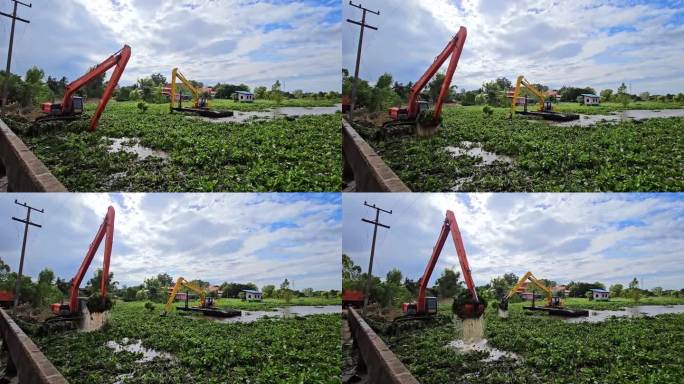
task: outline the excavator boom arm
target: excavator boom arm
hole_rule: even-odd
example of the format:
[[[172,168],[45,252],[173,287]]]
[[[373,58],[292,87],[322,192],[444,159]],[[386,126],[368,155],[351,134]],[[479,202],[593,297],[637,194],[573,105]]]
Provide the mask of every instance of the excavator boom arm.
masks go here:
[[[78,79],[72,82],[66,86],[65,93],[62,102],[61,111],[67,111],[71,109],[71,104],[74,93],[96,77],[103,74],[112,67],[116,66],[101,98],[95,113],[91,121],[90,130],[93,131],[96,129],[100,117],[114,91],[131,55],[131,47],[125,44],[122,49],[109,57],[87,73]]]
[[[115,212],[114,208],[110,206],[104,219],[97,232],[93,241],[90,245],[85,257],[76,275],[72,280],[70,291],[70,296],[69,307],[71,312],[77,311],[79,292],[79,287],[103,239],[106,238],[105,243],[104,258],[102,274],[100,285],[100,292],[102,297],[107,296],[107,289],[109,274],[109,268],[112,248],[114,227]]]
[[[428,264],[420,280],[417,302],[419,306],[424,306],[428,282],[435,267],[448,236],[451,233],[459,260],[464,280],[473,300],[478,303],[479,300],[472,277],[461,235],[453,211],[447,210],[445,220],[443,224],[437,241]],[[419,308],[421,311],[423,308]]]
[[[524,283],[528,280],[533,283],[533,284],[544,292],[548,302],[550,303],[552,298],[553,294],[550,288],[545,285],[533,275],[531,271],[527,271],[518,281],[515,286],[513,286],[506,297],[506,300],[508,300],[520,290]]]
[[[408,111],[409,116],[415,116],[418,112],[418,97],[430,80],[449,57],[451,58],[438,98],[435,104],[435,116],[438,117],[441,113],[441,108],[444,100],[448,94],[450,84],[462,51],[467,34],[467,29],[462,26],[456,34],[421,77],[414,85],[411,89],[409,94]]]
[[[516,81],[516,85],[513,96],[512,100],[511,109],[511,115],[515,113],[515,109],[517,100],[520,94],[521,89],[521,85],[523,86],[539,98],[540,110],[543,110],[544,106],[545,98],[544,94],[535,87],[525,79],[523,75],[519,75]]]
[[[171,89],[170,102],[172,108],[175,100],[176,90],[176,79],[180,80],[191,92],[193,95],[193,102],[196,108],[198,106],[199,98],[199,90],[193,86],[191,82],[185,78],[183,74],[177,69],[179,68],[174,68],[172,71]]]
[[[199,295],[201,301],[204,298],[206,294],[204,290],[189,282],[183,277],[179,277],[177,280],[165,306],[165,312],[167,313],[171,311],[173,303],[178,292],[181,287],[185,287],[193,291]]]

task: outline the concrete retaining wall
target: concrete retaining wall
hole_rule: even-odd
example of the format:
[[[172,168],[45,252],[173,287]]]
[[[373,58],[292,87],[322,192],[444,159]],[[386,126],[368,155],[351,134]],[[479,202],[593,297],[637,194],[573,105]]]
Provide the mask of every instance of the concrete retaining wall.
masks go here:
[[[4,122],[0,119],[0,178],[7,176],[7,192],[67,192],[66,188],[53,176],[47,168],[26,146],[19,137],[14,134]]]
[[[0,334],[11,359],[16,370],[19,383],[24,384],[65,384],[69,382],[62,375],[44,355],[33,342],[20,328],[3,309],[0,309]]]
[[[369,381],[370,383],[395,384],[419,384],[419,382],[414,378],[403,364],[393,353],[382,340],[353,308],[349,308],[347,319],[355,342],[356,342],[367,369]]]
[[[353,178],[355,185],[355,191],[360,192],[411,192],[410,190],[384,162],[381,157],[377,155],[370,145],[360,136],[348,122],[342,118],[344,170],[345,178]]]

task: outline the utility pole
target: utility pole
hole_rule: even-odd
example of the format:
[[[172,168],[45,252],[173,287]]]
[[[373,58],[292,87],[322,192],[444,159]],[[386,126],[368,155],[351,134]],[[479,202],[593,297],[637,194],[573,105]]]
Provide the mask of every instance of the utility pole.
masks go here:
[[[357,52],[356,63],[352,88],[351,103],[349,113],[349,118],[352,118],[353,111],[356,105],[356,102],[358,79],[363,37],[365,28],[369,28],[377,31],[379,28],[366,24],[366,13],[369,12],[379,16],[381,11],[372,11],[364,7],[360,4],[355,4],[350,0],[349,5],[363,10],[361,22],[349,19],[346,21],[360,26],[360,33]]]
[[[364,205],[368,207],[372,208],[376,210],[376,216],[374,221],[363,218],[362,217],[362,221],[374,225],[374,229],[370,257],[368,272],[368,276],[366,290],[364,295],[363,314],[365,317],[367,308],[368,300],[370,294],[372,279],[372,270],[376,240],[378,226],[390,229],[390,226],[384,225],[379,222],[379,215],[380,211],[390,214],[392,214],[392,210],[388,211],[375,206],[376,204],[370,205],[364,200]]]
[[[42,229],[42,226],[38,224],[31,222],[30,219],[31,211],[34,210],[41,213],[45,213],[43,209],[38,209],[30,206],[25,203],[19,203],[15,198],[15,204],[25,207],[27,211],[26,219],[25,220],[14,217],[11,219],[25,224],[23,240],[21,252],[20,262],[17,279],[15,283],[15,288],[14,307],[16,308],[19,302],[20,292],[20,287],[23,269],[25,252],[28,232],[29,225],[35,226]]]
[[[10,71],[12,55],[14,34],[15,30],[15,26],[16,20],[18,20],[28,24],[31,21],[21,18],[17,17],[17,8],[19,4],[31,8],[32,4],[31,3],[27,4],[17,0],[10,0],[14,2],[13,12],[11,15],[6,13],[0,12],[0,15],[11,18],[12,20],[10,36],[7,59],[6,64],[5,76],[6,76],[3,87],[2,96],[2,108],[4,109],[7,103],[9,88]]]

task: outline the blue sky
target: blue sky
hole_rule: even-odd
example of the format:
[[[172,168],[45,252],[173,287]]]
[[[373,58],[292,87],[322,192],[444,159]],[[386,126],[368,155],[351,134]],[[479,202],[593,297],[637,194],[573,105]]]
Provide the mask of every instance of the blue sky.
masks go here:
[[[365,7],[381,11],[381,15],[368,15],[368,22],[379,27],[379,31],[366,30],[360,75],[374,82],[383,72],[389,72],[400,82],[416,81],[461,26],[467,26],[468,36],[453,82],[461,88],[476,89],[484,82],[502,76],[513,80],[521,73],[534,83],[542,83],[556,89],[564,85],[595,87],[597,91],[608,88],[615,90],[623,82],[630,86],[633,93],[648,92],[662,94],[684,92],[684,13],[684,1],[599,1],[579,0],[573,1],[439,0],[404,1],[400,0],[369,0],[362,2]],[[343,67],[353,72],[359,27],[345,22],[343,29]],[[360,10],[343,4],[343,18],[360,19]]]
[[[119,284],[138,285],[147,277],[163,273],[220,284],[224,281],[253,282],[260,287],[266,284],[279,284],[286,278],[294,282],[295,288],[340,289],[341,219],[341,198],[339,194],[246,194],[3,194],[0,198],[0,258],[14,270],[18,270],[23,224],[10,220],[11,216],[24,218],[25,210],[13,203],[15,199],[46,210],[44,214],[33,213],[32,219],[44,228],[30,228],[24,274],[34,277],[45,267],[51,268],[60,277],[68,279],[73,277],[109,206],[115,206],[116,217],[111,269]],[[102,246],[91,266],[91,272],[102,265]]]
[[[392,215],[381,213],[380,221],[392,229],[379,229],[373,273],[383,277],[393,268],[399,268],[405,276],[415,280],[422,274],[438,235],[447,209],[454,211],[462,234],[474,280],[479,285],[488,283],[492,277],[511,272],[521,275],[530,269],[536,276],[564,283],[571,281],[599,281],[609,285],[616,283],[626,284],[636,276],[646,289],[660,286],[666,289],[684,289],[684,194],[570,194],[560,193],[538,194],[485,194],[344,194],[343,199],[343,251],[367,271],[373,226],[362,222],[361,218],[374,218],[375,211],[363,205],[364,200],[393,211]],[[448,239],[431,280],[432,285],[446,267],[460,269],[452,241]]]
[[[189,78],[211,84],[218,82],[245,83],[252,87],[269,86],[279,79],[284,90],[326,91],[340,89],[339,64],[341,60],[341,5],[339,1],[214,1],[206,0],[182,1],[137,0],[69,0],[59,1],[35,0],[32,8],[19,7],[19,16],[32,20],[30,24],[17,23],[12,72],[24,74],[28,68],[37,65],[53,76],[75,79],[89,68],[118,50],[126,43],[132,47],[132,55],[121,83],[130,84],[140,77],[159,72],[169,77],[172,68],[177,66]],[[0,21],[0,49],[3,59],[7,48],[11,20],[2,17]],[[11,2],[0,2],[0,11],[11,13]]]

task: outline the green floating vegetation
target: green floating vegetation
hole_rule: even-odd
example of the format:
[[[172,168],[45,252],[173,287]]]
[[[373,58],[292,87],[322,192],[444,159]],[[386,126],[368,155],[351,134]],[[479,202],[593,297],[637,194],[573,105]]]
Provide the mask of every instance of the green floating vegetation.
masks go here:
[[[398,333],[382,333],[383,340],[422,384],[483,384],[506,383],[520,384],[539,383],[569,384],[612,383],[617,384],[640,383],[680,383],[684,373],[684,314],[670,314],[632,319],[615,318],[599,323],[568,323],[542,315],[524,315],[521,303],[511,304],[508,320],[498,320],[495,308],[487,309],[485,320],[485,334],[490,346],[520,355],[521,361],[506,356],[496,361],[482,361],[488,357],[488,352],[479,351],[467,353],[460,353],[446,347],[456,336],[454,324],[449,320],[436,321],[415,329],[403,329]]]
[[[495,108],[492,116],[483,114],[480,106],[468,107],[446,107],[443,112],[442,128],[430,139],[419,138],[412,135],[388,135],[384,138],[365,133],[363,127],[358,131],[366,137],[383,159],[413,191],[538,191],[542,192],[569,191],[677,191],[684,189],[684,118],[660,118],[614,124],[602,123],[589,127],[575,127],[559,126],[518,116],[511,121],[506,108]],[[465,146],[463,142],[477,143],[483,150],[510,157],[513,161],[497,160],[485,165],[480,157],[451,154],[446,148]]]
[[[111,102],[102,116],[97,131],[87,132],[88,120],[46,126],[36,133],[31,133],[27,124],[6,119],[8,123],[36,155],[70,191],[340,191],[342,183],[340,114],[303,116],[296,119],[284,118],[240,124],[213,123],[179,113],[169,114],[168,104],[149,104],[146,111],[139,110],[135,102]],[[214,107],[247,110],[261,110],[275,107],[270,103],[240,104],[223,101],[214,103]],[[157,152],[144,158],[130,150],[109,151],[114,138],[122,139],[122,149],[137,145]],[[284,106],[309,106],[307,100]],[[157,156],[162,150],[166,158]]]
[[[87,333],[72,331],[33,338],[43,352],[69,381],[76,384],[105,383],[260,383],[340,383],[340,370],[341,349],[339,338],[341,319],[339,315],[316,315],[284,320],[261,320],[251,323],[222,323],[199,317],[190,318],[176,315],[160,317],[158,313],[146,310],[144,302],[120,303],[113,306],[108,327],[100,331]],[[144,356],[143,351],[115,350],[106,344],[115,342],[124,347],[141,341],[141,347],[155,352]]]

